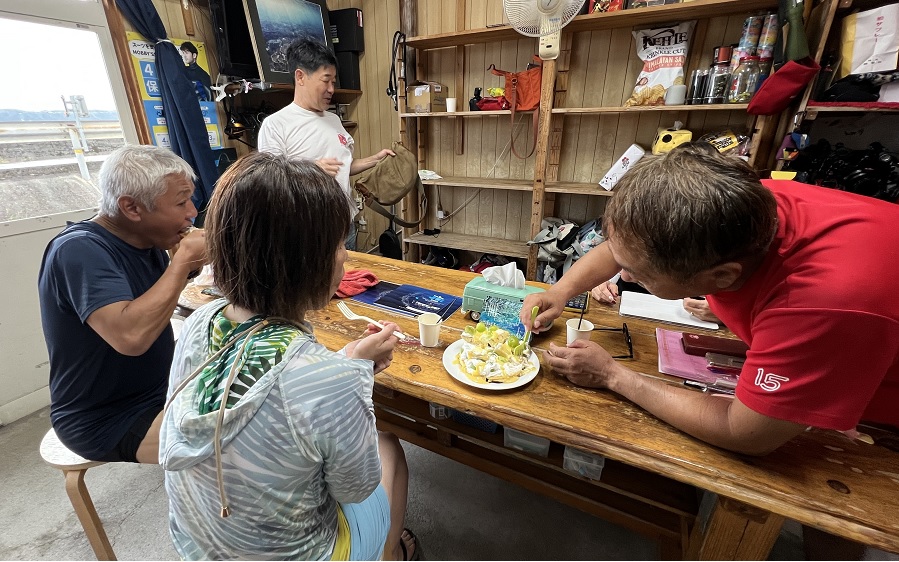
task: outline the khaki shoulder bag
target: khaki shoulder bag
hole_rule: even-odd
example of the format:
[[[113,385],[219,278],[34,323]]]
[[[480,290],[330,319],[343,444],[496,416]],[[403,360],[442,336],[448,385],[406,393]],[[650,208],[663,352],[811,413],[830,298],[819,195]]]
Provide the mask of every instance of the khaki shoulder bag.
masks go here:
[[[368,207],[374,211],[403,226],[411,228],[420,224],[426,215],[427,199],[418,174],[418,162],[415,155],[399,142],[395,142],[392,147],[397,156],[389,156],[383,159],[374,167],[362,175],[355,183],[355,188],[360,194]],[[399,218],[385,207],[397,204],[414,189],[418,190],[420,203],[419,218],[411,222]]]

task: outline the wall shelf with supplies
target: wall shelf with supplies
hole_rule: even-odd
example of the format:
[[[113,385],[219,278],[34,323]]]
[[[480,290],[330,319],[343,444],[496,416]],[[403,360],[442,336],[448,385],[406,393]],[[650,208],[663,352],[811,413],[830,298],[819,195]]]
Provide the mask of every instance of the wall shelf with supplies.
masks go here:
[[[400,131],[410,133],[410,142],[418,151],[419,167],[433,170],[445,178],[422,182],[432,191],[430,211],[421,229],[437,226],[437,194],[442,209],[455,213],[452,223],[441,221],[441,246],[484,251],[477,241],[487,232],[498,244],[493,254],[527,258],[526,278],[537,279],[537,250],[515,241],[534,239],[544,218],[552,215],[581,225],[601,216],[612,193],[597,184],[633,143],[649,150],[659,131],[672,127],[677,120],[697,139],[705,134],[730,134],[749,137],[750,165],[767,160],[780,118],[747,115],[748,104],[650,105],[624,106],[634,88],[641,66],[633,31],[695,19],[683,68],[683,81],[694,71],[711,67],[714,48],[739,41],[747,16],[777,10],[777,0],[695,0],[688,2],[577,16],[562,29],[559,58],[542,61],[539,110],[511,123],[508,111],[410,113],[400,95]],[[458,3],[451,18],[448,9],[432,11],[429,3],[414,1],[414,29],[404,29],[407,50],[415,57],[415,79],[445,85],[459,108],[468,109],[468,100],[475,88],[503,87],[503,80],[486,70],[491,64],[509,71],[521,71],[532,61],[537,42],[503,23],[502,0],[488,0],[484,3]],[[409,244],[435,244],[432,238],[407,231],[405,238]],[[512,156],[509,143],[514,136],[516,150],[523,155],[535,145],[533,155],[524,159]],[[406,259],[418,261],[417,249],[407,248]],[[416,206],[410,199],[404,207],[411,210]]]

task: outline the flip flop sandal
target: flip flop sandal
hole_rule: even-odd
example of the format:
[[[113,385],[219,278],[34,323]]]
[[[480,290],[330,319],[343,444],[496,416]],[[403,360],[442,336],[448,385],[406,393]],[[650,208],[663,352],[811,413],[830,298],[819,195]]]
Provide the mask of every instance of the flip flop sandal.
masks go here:
[[[412,561],[423,560],[423,554],[420,542],[415,534],[409,528],[404,528],[404,532],[408,533],[412,540],[415,546],[415,549],[410,559],[409,557],[405,542],[400,537],[400,545],[403,555],[403,561]]]

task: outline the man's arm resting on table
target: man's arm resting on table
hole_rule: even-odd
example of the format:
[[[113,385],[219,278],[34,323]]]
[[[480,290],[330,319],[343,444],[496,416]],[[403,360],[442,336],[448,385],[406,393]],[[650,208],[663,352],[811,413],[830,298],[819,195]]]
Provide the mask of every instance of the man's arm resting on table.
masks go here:
[[[172,262],[160,278],[146,293],[131,301],[121,301],[104,306],[91,313],[87,320],[88,325],[119,353],[130,356],[139,356],[146,352],[156,340],[170,321],[181,291],[186,285],[191,268],[191,263],[176,260]]]
[[[754,411],[736,398],[732,399],[704,394],[643,376],[620,365],[609,379],[608,388],[640,406],[669,424],[703,441],[734,452],[760,456],[770,453],[805,430],[805,425],[769,417]]]

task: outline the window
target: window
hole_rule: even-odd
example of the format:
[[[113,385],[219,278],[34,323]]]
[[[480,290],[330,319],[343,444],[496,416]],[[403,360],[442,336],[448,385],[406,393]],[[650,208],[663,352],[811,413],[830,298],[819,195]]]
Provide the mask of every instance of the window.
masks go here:
[[[91,209],[98,204],[97,173],[107,154],[127,141],[136,142],[136,138],[101,7],[95,0],[37,0],[27,3],[6,1],[0,15],[0,75],[7,77],[7,85],[0,90],[0,223]],[[76,21],[51,20],[15,12],[39,12],[53,3],[58,4],[54,17],[69,15]]]

